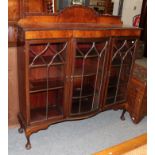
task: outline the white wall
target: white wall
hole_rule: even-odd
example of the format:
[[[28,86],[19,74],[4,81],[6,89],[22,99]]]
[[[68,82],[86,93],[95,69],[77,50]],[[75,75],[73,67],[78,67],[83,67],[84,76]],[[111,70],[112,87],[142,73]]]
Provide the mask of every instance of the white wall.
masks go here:
[[[122,13],[122,20],[125,26],[126,25],[132,26],[133,18],[134,16],[141,13],[142,1],[144,0],[124,0],[123,8]],[[119,0],[112,0],[114,3],[113,15],[118,15]]]
[[[119,4],[119,0],[112,0],[112,2],[114,2],[113,15],[118,15],[118,10]]]
[[[131,26],[133,21],[133,17],[136,15],[141,14],[141,9],[143,0],[124,0],[124,2],[122,14],[122,20],[124,24],[125,25],[129,25]]]

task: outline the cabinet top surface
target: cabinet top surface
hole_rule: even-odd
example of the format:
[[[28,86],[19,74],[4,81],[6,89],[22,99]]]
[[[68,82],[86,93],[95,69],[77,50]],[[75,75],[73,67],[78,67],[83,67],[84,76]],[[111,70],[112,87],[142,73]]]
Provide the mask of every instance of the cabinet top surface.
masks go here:
[[[140,28],[135,27],[131,27],[123,25],[108,25],[104,24],[90,23],[49,23],[45,22],[43,23],[31,23],[23,25],[20,25],[19,23],[19,27],[21,27],[24,31],[41,30],[90,30],[94,31],[97,30],[119,29],[129,29],[133,30],[131,29],[137,30],[135,29],[139,30]]]

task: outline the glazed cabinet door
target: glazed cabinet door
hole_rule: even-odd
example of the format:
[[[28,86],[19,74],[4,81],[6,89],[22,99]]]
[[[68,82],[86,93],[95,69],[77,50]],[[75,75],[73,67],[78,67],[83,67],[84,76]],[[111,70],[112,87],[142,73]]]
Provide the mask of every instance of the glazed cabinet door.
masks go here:
[[[73,66],[71,76],[71,96],[70,115],[72,116],[76,115],[87,114],[99,110],[99,108],[101,101],[102,91],[104,82],[105,72],[106,57],[109,43],[109,39],[76,39],[73,44],[74,54],[73,62]]]
[[[111,53],[108,72],[107,81],[107,86],[105,98],[105,107],[113,105],[120,103],[123,103],[127,101],[127,92],[128,82],[130,78],[131,73],[134,60],[135,50],[137,41],[136,38],[125,38],[121,37],[123,38],[113,38],[111,44]]]
[[[30,123],[32,123],[49,120],[50,119],[58,118],[62,118],[64,116],[64,112],[65,88],[66,66],[67,56],[66,54],[68,46],[68,42],[67,40],[55,39],[57,40],[43,41],[30,41],[27,46],[28,46],[27,54],[28,74],[28,79],[27,86],[29,91],[27,93],[28,99],[29,115],[29,119]]]

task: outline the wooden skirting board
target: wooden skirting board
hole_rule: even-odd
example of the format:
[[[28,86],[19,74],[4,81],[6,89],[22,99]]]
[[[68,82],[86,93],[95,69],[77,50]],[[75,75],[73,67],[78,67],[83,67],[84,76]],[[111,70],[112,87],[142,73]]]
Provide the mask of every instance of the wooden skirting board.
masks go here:
[[[146,148],[147,140],[147,135],[146,133],[130,140],[126,141],[122,143],[111,147],[99,152],[94,154],[95,155],[132,155],[130,154],[135,155],[133,154],[138,155],[137,151],[138,153],[139,151],[141,152],[140,155],[144,155],[148,154],[145,152],[147,152]]]

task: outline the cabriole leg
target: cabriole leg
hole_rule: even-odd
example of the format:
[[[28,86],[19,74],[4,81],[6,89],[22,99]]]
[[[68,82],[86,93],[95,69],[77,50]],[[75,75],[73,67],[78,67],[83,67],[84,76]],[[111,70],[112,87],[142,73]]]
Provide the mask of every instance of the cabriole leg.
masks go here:
[[[18,119],[20,126],[18,130],[19,133],[23,133],[24,129],[21,121],[19,117],[18,118]]]
[[[124,117],[126,110],[124,109],[122,113],[120,118],[121,120],[125,120],[125,115]]]
[[[19,133],[23,133],[24,129],[20,126],[20,128],[18,130]]]
[[[27,150],[30,150],[31,149],[30,136],[26,136],[27,142],[25,146]]]

